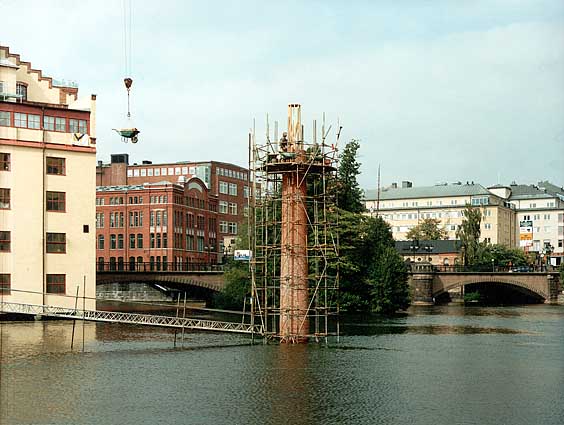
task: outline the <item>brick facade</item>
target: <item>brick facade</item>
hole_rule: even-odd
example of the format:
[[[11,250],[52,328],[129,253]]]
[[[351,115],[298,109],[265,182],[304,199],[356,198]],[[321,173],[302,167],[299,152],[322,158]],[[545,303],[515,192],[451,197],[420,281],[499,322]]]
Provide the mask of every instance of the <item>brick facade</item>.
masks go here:
[[[159,270],[166,268],[182,269],[199,265],[217,264],[219,259],[217,197],[211,194],[202,181],[197,178],[192,178],[181,184],[164,182],[122,186],[97,186],[96,203],[96,247],[98,268],[133,270],[141,268]]]
[[[108,165],[98,161],[96,177],[98,186],[127,185],[141,185],[147,183],[154,183],[165,182],[182,183],[196,176],[203,181],[209,189],[211,195],[217,197],[218,207],[219,251],[223,252],[225,248],[233,247],[241,224],[246,222],[246,211],[250,189],[248,170],[233,164],[213,161],[205,162],[183,162],[154,164],[150,161],[145,161],[141,164],[129,165],[128,154],[116,154],[111,156],[111,161]]]

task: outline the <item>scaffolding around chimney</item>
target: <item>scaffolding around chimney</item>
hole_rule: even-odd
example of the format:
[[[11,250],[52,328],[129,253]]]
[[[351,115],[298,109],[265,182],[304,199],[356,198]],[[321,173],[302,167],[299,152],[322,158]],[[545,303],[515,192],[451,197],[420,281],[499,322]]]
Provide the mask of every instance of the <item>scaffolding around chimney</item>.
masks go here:
[[[253,323],[262,326],[268,338],[276,338],[284,343],[300,343],[308,341],[328,341],[328,337],[339,334],[338,315],[338,257],[339,251],[337,231],[338,220],[335,183],[338,159],[336,143],[328,143],[327,138],[330,129],[322,123],[320,135],[314,120],[311,141],[305,140],[300,105],[290,104],[288,108],[288,129],[278,138],[278,126],[275,122],[274,141],[270,137],[270,128],[267,117],[266,140],[257,143],[254,129],[250,136],[250,153],[249,168],[251,172],[253,185],[249,225],[251,236],[250,245],[253,250],[251,268],[253,300],[251,312]]]

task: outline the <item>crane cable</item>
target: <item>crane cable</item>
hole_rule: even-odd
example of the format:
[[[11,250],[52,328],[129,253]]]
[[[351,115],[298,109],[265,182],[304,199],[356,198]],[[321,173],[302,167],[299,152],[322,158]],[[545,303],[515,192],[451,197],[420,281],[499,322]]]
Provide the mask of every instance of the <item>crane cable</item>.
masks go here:
[[[133,81],[131,77],[131,62],[132,40],[131,34],[132,30],[132,21],[131,0],[122,0],[123,8],[123,17],[124,21],[123,25],[124,33],[124,69],[125,73],[124,82],[127,92],[127,117],[131,118],[130,107],[130,91]]]

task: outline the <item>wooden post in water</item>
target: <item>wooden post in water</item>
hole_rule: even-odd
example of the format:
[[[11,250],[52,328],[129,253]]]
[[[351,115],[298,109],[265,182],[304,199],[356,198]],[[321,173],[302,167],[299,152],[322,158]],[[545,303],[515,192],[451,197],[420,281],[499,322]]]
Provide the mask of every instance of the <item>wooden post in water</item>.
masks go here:
[[[79,291],[79,285],[77,285],[75,300],[74,314],[76,318],[77,311],[77,307]],[[71,350],[72,352],[74,341],[74,335],[75,329],[76,319],[77,318],[73,319],[72,335],[71,338]]]

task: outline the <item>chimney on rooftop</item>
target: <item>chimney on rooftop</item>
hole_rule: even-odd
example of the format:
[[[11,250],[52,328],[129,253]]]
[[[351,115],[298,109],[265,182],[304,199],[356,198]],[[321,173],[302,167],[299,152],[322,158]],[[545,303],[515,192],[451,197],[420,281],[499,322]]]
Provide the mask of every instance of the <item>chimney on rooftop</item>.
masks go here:
[[[412,186],[412,182],[408,181],[402,181],[402,188],[411,188]]]
[[[396,189],[397,189],[398,186],[397,183],[396,184],[395,182],[391,184],[391,188]]]

